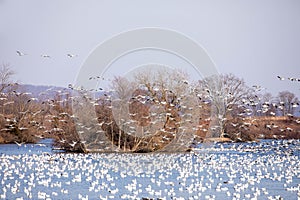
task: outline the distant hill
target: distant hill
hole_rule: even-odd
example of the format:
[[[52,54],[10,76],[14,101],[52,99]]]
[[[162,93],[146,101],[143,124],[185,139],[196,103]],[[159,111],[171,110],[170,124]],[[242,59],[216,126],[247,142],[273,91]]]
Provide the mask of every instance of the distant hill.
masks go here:
[[[68,88],[55,86],[36,85],[26,84],[19,84],[19,86],[17,90],[17,92],[24,93],[24,92],[28,92],[32,93],[31,96],[40,99],[38,100],[52,99],[59,91],[64,92],[68,92],[71,94],[72,94],[72,90]],[[106,93],[106,94],[111,95],[112,95],[112,92],[107,92],[102,91],[94,93],[95,97],[99,97]]]
[[[17,90],[17,92],[30,92],[32,97],[39,98],[37,99],[42,100],[52,98],[56,95],[58,91],[69,91],[69,89],[68,88],[53,86],[38,85],[24,84],[20,84]]]

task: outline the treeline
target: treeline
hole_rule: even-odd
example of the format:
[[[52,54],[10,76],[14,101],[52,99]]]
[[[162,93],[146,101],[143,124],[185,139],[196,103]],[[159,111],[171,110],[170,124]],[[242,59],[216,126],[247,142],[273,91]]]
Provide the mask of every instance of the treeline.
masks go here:
[[[3,65],[0,72],[0,143],[34,143],[43,138],[54,138],[56,147],[71,151],[85,152],[90,151],[122,151],[129,152],[176,151],[184,151],[194,143],[203,141],[206,137],[226,137],[236,141],[247,141],[259,138],[300,138],[298,99],[294,94],[288,91],[280,92],[277,97],[263,91],[261,86],[247,86],[243,80],[231,74],[210,77],[195,82],[189,81],[188,75],[180,71],[150,71],[136,73],[133,79],[129,80],[124,77],[116,77],[111,82],[110,90],[95,91],[81,87],[76,89],[71,85],[67,88],[56,91],[49,90],[34,96],[20,85],[11,81],[13,73],[8,66]]]

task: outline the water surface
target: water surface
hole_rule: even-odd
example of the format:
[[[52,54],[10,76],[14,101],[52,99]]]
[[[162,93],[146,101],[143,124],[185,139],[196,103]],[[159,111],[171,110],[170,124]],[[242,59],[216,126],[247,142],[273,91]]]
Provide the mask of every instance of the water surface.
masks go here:
[[[52,150],[51,140],[44,140],[39,144],[28,144],[20,146],[14,144],[0,145],[0,185],[0,198],[5,199],[90,199],[140,199],[144,197],[150,198],[181,199],[250,199],[254,198],[261,199],[299,199],[300,177],[300,165],[299,161],[300,149],[300,140],[263,140],[258,143],[216,143],[200,145],[190,153],[155,153],[147,154],[113,153],[78,154],[57,152]]]

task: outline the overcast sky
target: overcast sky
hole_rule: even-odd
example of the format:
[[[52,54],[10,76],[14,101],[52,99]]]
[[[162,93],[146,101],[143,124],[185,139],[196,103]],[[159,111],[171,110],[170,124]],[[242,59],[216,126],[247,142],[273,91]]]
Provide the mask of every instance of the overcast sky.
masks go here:
[[[105,40],[121,32],[142,27],[157,27],[171,29],[184,34],[197,42],[204,47],[215,63],[220,73],[232,73],[243,78],[249,86],[260,85],[276,95],[278,91],[289,90],[300,96],[300,82],[280,81],[276,78],[277,75],[300,78],[300,0],[288,0],[216,1],[212,0],[206,1],[160,1],[156,0],[146,1],[131,1],[127,0],[117,1],[112,0],[106,1],[70,1],[54,0],[48,1],[34,0],[0,0],[0,63],[9,63],[11,67],[16,73],[15,79],[22,83],[64,86],[74,82],[81,66],[93,50]],[[78,57],[68,58],[67,53],[77,54]],[[16,50],[26,53],[26,56],[18,56]],[[42,58],[41,54],[51,55],[50,59]]]

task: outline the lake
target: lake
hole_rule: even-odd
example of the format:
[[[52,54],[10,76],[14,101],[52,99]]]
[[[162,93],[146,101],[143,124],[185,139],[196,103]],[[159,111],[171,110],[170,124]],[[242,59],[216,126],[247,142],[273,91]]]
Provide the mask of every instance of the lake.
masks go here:
[[[0,145],[0,199],[140,199],[144,198],[153,199],[264,199],[300,199],[300,193],[300,140],[262,140],[258,143],[214,143],[198,145],[191,153],[157,153],[143,154],[121,153],[97,153],[85,154],[65,153],[52,150],[52,140],[46,139],[37,144],[28,144],[19,146],[15,144]]]

